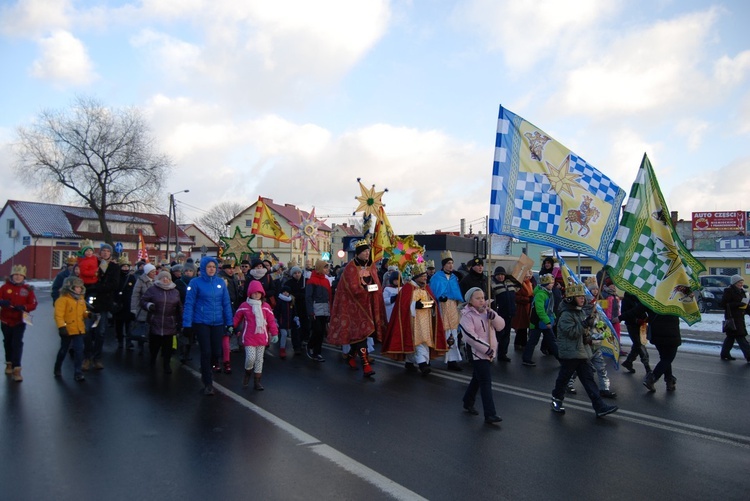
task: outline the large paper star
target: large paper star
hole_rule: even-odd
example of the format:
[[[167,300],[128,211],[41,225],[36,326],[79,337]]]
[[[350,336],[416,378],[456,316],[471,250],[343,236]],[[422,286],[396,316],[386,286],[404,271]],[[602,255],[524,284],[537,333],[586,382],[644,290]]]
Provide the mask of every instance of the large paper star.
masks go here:
[[[562,163],[557,168],[548,161],[544,160],[547,166],[547,176],[553,190],[558,194],[566,193],[570,195],[570,197],[574,197],[572,189],[574,187],[581,187],[578,183],[578,179],[582,175],[569,171],[570,156],[566,156]]]
[[[425,253],[425,249],[416,242],[413,235],[402,238],[395,237],[394,242],[394,246],[388,249],[389,259],[387,264],[398,266],[399,270],[404,271],[406,266],[416,264],[421,259],[421,255]]]
[[[359,205],[354,212],[355,213],[362,211],[364,217],[376,215],[383,204],[381,199],[384,193],[388,191],[386,188],[384,191],[376,192],[374,183],[370,189],[365,188],[361,182],[359,177],[358,180],[360,187],[361,195],[354,198],[359,201]]]
[[[250,243],[255,237],[255,235],[244,236],[240,230],[239,226],[236,226],[232,237],[220,237],[221,242],[226,246],[222,254],[223,257],[233,257],[236,262],[239,262],[242,258],[243,254],[253,254],[256,252],[250,247]]]
[[[294,227],[296,231],[291,240],[298,239],[302,240],[301,241],[302,252],[306,252],[308,243],[317,251],[319,251],[317,238],[319,227],[326,220],[318,220],[315,216],[315,208],[313,208],[307,218],[302,217],[302,212],[298,211],[299,220],[299,224],[289,223]]]

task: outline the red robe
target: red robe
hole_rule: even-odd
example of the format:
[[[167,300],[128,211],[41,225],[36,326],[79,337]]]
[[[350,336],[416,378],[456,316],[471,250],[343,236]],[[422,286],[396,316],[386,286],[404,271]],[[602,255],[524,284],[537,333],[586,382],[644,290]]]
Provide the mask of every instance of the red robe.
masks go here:
[[[386,324],[385,307],[382,292],[382,286],[378,277],[375,265],[371,263],[368,268],[371,282],[379,287],[377,291],[369,292],[360,280],[360,268],[353,259],[345,267],[335,292],[328,330],[327,341],[335,345],[355,344],[373,335],[377,341],[382,341],[385,332]]]
[[[395,360],[404,360],[406,355],[415,353],[413,326],[413,318],[411,312],[413,293],[417,288],[413,282],[408,282],[402,288],[398,295],[397,304],[393,311],[382,346],[381,353]],[[430,359],[434,359],[445,354],[448,350],[442,319],[437,310],[437,301],[428,284],[425,289],[433,301],[432,316],[432,322],[433,330],[431,339],[433,347],[429,347]]]

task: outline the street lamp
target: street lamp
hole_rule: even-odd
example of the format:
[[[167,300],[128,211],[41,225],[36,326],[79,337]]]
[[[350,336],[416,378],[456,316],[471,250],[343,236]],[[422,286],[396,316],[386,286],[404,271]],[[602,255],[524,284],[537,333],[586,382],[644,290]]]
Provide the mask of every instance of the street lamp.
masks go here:
[[[170,255],[169,251],[172,227],[172,215],[175,219],[175,237],[176,247],[178,244],[178,240],[176,222],[176,215],[175,206],[174,195],[182,193],[187,193],[191,190],[186,189],[180,191],[168,194],[169,200],[168,231],[166,247],[166,259],[169,263]]]

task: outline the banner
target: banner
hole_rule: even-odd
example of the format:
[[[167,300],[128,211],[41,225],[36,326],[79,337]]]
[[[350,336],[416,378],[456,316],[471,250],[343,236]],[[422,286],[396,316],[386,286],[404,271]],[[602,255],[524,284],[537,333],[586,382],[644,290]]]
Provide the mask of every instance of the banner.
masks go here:
[[[374,228],[372,244],[372,253],[371,258],[374,263],[382,259],[387,252],[395,245],[395,235],[386,214],[383,206],[381,205],[378,210],[377,215],[377,221]]]
[[[264,236],[281,242],[288,243],[292,241],[285,233],[280,225],[271,212],[270,208],[263,201],[262,197],[259,197],[256,206],[254,218],[252,225],[251,234]]]
[[[145,242],[142,231],[139,231],[138,234],[139,238],[138,243],[138,248],[137,255],[138,261],[143,261],[149,264],[149,259],[147,250]]]
[[[619,289],[633,294],[647,307],[659,314],[678,316],[691,325],[701,320],[697,302],[692,292],[700,288],[699,273],[705,270],[704,266],[693,257],[678,237],[649,159],[645,153],[637,177],[632,186],[627,204],[606,265],[610,277]]]
[[[746,212],[742,211],[732,211],[728,212],[692,212],[692,227],[693,231],[744,231],[746,228]]]
[[[500,106],[493,167],[490,208],[490,233],[514,236],[523,240],[583,254],[605,263],[609,247],[617,227],[619,211],[626,192],[593,166],[529,122]]]

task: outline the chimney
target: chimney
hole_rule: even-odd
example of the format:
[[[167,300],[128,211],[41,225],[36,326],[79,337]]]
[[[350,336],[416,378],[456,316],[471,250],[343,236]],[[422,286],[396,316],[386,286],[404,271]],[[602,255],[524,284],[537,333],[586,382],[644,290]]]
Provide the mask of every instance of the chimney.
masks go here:
[[[672,222],[673,226],[675,226],[677,224],[678,220],[678,211],[671,211],[670,215]]]

